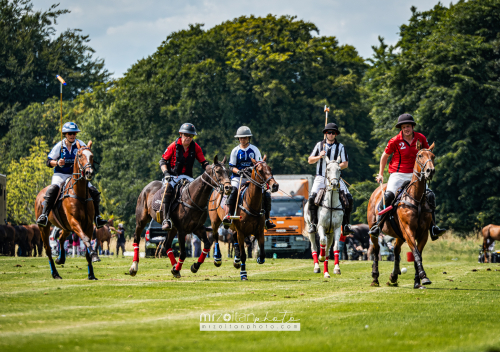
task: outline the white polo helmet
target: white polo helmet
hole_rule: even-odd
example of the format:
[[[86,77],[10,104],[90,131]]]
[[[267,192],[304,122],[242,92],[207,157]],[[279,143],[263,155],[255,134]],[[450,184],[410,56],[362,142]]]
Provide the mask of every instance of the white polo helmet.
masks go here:
[[[249,127],[245,126],[240,126],[242,127],[239,127],[235,136],[235,138],[246,137],[251,137],[253,136],[251,131]]]

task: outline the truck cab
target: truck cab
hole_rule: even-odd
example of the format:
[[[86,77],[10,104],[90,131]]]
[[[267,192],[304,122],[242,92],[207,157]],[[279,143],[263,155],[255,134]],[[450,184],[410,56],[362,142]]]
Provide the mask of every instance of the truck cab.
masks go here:
[[[276,228],[265,230],[265,246],[266,256],[272,257],[275,253],[278,258],[287,256],[308,257],[310,253],[310,243],[308,238],[303,235],[305,225],[304,218],[304,205],[308,198],[310,189],[313,183],[314,177],[310,175],[274,175],[274,179],[280,184],[280,190],[272,194],[272,203],[271,218],[276,225]]]

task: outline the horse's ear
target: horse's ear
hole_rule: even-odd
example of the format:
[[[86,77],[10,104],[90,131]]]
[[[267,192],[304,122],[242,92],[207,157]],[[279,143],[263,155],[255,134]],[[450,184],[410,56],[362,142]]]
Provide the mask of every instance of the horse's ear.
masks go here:
[[[417,140],[416,146],[417,150],[421,150],[422,145],[420,141],[421,140]]]
[[[263,159],[262,160],[262,161],[266,161],[267,157],[267,155],[264,155]]]
[[[215,155],[214,160],[214,164],[218,164],[218,155]]]
[[[81,146],[78,140],[76,142],[77,149],[80,149],[81,147]]]
[[[225,165],[226,163],[226,157],[225,155],[222,161],[222,164]]]
[[[336,162],[337,160],[337,163],[341,164],[339,163],[341,163],[341,159],[340,154],[337,158]]]
[[[325,153],[325,157],[324,157],[327,164],[331,161],[330,160],[329,158]]]
[[[431,146],[429,148],[430,151],[432,152],[435,146],[435,142],[433,142]]]
[[[90,150],[92,146],[92,141],[89,141],[87,145],[87,146]]]
[[[254,164],[258,163],[257,162],[255,159],[251,158],[252,163]]]

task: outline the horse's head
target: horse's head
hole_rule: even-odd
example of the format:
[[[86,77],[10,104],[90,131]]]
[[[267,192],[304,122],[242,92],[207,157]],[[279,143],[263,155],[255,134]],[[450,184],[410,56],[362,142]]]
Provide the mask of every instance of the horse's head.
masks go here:
[[[435,156],[432,152],[435,146],[435,142],[427,149],[422,149],[422,145],[421,145],[420,141],[417,141],[417,148],[418,152],[416,157],[415,166],[415,170],[419,175],[423,175],[426,180],[431,180],[435,172],[434,160]]]
[[[211,178],[212,183],[214,187],[218,187],[224,194],[228,195],[232,192],[231,181],[228,176],[227,171],[224,165],[225,165],[226,161],[226,157],[223,158],[222,162],[219,163],[217,154],[214,158],[213,164],[208,166],[205,171]],[[213,184],[214,182],[217,184]]]
[[[78,141],[76,143],[78,150],[76,157],[75,167],[78,167],[77,172],[83,176],[84,176],[87,181],[91,181],[93,179],[94,173],[93,159],[93,155],[91,151],[92,141],[89,141],[88,146],[81,147]]]
[[[260,183],[265,183],[271,190],[271,192],[277,192],[279,188],[279,184],[276,181],[273,176],[272,170],[266,162],[267,157],[265,154],[262,161],[256,161],[255,159],[251,159],[252,163],[254,164],[254,168],[255,174],[257,178],[256,181]]]
[[[327,165],[325,176],[327,189],[331,191],[331,190],[338,189],[340,185],[340,179],[341,167],[340,169],[341,158],[342,157],[338,156],[337,160],[330,160],[328,156],[325,155],[326,167]]]

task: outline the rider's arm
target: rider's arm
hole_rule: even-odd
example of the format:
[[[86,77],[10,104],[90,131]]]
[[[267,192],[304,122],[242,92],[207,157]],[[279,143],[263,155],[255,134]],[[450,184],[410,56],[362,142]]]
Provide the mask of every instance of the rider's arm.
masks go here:
[[[317,143],[313,151],[309,157],[308,158],[308,163],[310,164],[314,164],[324,157],[323,156],[327,153],[323,150],[320,153],[319,148],[319,147],[322,142],[318,142],[320,143]]]
[[[348,163],[349,159],[344,146],[343,145],[340,153],[341,161],[341,162],[339,165],[341,170],[345,169],[348,167]]]
[[[380,159],[379,175],[378,173],[377,177],[377,182],[383,182],[383,175],[389,156],[389,155],[384,152],[383,153]]]
[[[168,165],[171,159],[175,152],[175,141],[168,146],[159,162],[160,167],[163,174],[169,170]]]

